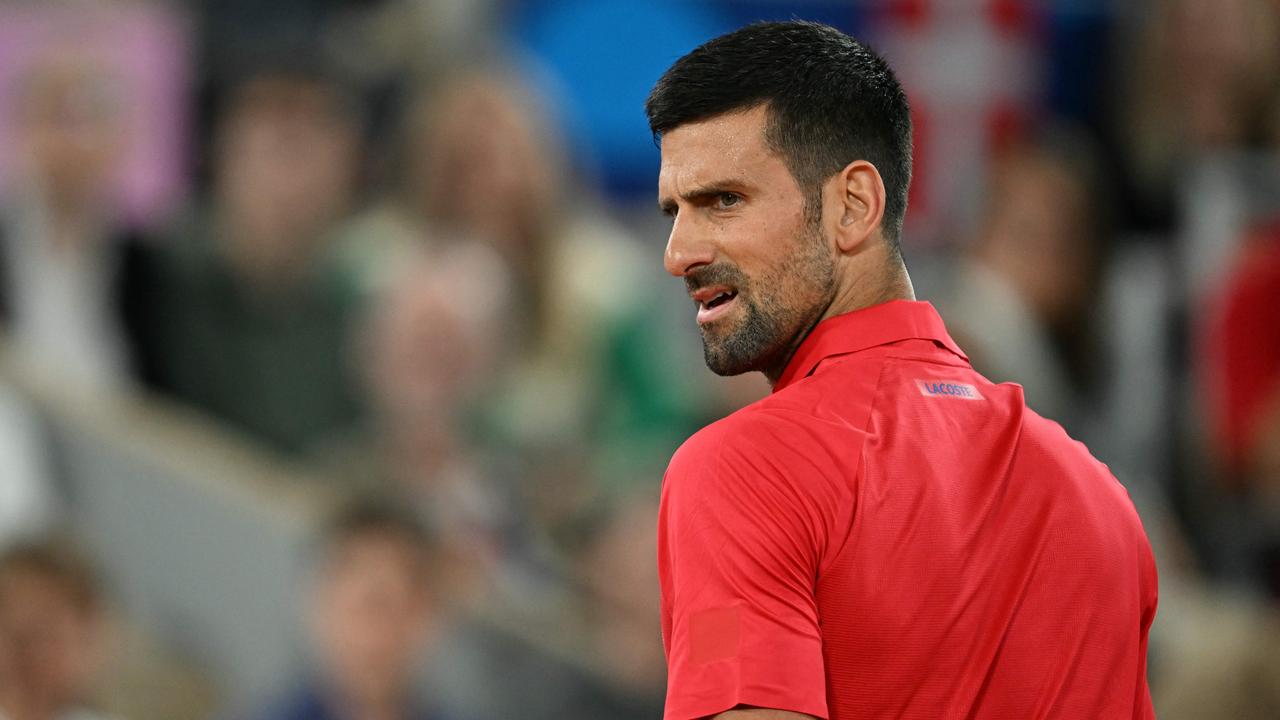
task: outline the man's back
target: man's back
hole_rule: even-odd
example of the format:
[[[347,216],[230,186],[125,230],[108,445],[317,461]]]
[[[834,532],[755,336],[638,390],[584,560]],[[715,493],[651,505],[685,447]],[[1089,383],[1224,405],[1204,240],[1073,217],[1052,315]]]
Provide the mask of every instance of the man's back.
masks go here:
[[[1146,638],[1156,603],[1155,570],[1148,543],[1125,491],[1102,465],[1057,426],[1025,408],[1021,387],[991,384],[972,370],[937,322],[938,333],[911,331],[933,313],[926,305],[897,303],[828,320],[803,344],[775,394],[696,435],[675,457],[664,488],[660,559],[664,585],[664,631],[672,664],[668,719],[686,718],[727,702],[791,710],[838,720],[865,717],[1124,717],[1151,717],[1145,674]],[[737,691],[711,699],[709,688],[723,688],[730,677]]]

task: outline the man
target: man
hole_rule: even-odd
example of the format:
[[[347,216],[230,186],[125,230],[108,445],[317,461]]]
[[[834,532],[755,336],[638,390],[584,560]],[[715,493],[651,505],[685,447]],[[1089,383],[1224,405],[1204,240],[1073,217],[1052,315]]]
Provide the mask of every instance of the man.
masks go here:
[[[96,573],[85,558],[70,544],[50,538],[22,540],[0,551],[0,718],[7,720],[91,720],[104,717],[91,708],[91,697],[107,654],[104,600]]]
[[[312,591],[310,623],[315,647],[315,664],[309,678],[280,700],[243,716],[260,720],[341,720],[345,718],[385,718],[389,720],[438,720],[439,716],[422,707],[414,689],[414,669],[433,641],[437,609],[432,597],[434,541],[413,515],[399,507],[378,499],[358,499],[340,507],[321,532],[316,582]]]
[[[791,22],[753,25],[706,43],[675,63],[653,89],[645,109],[662,150],[658,202],[673,221],[664,264],[685,282],[696,305],[708,365],[720,375],[762,371],[774,387],[772,395],[698,432],[674,456],[664,482],[658,532],[663,628],[668,660],[667,720],[799,718],[1151,718],[1145,670],[1146,640],[1157,602],[1155,570],[1148,542],[1127,494],[1106,469],[1054,424],[1026,409],[1020,386],[993,384],[974,372],[930,305],[917,302],[898,247],[911,170],[911,127],[906,96],[885,62],[856,41],[825,25]]]
[[[341,77],[321,60],[305,55],[254,62],[228,84],[219,98],[212,143],[210,196],[169,231],[167,240],[146,253],[133,301],[137,308],[136,370],[148,387],[205,412],[278,451],[298,457],[313,453],[361,418],[363,409],[350,360],[360,303],[334,243],[339,224],[353,205],[362,154],[362,120],[357,103]]]

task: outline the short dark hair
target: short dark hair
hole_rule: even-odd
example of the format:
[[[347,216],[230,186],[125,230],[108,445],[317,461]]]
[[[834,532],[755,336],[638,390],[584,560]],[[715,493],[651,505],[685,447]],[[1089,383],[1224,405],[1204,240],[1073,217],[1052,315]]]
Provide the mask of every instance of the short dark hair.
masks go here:
[[[57,586],[77,611],[86,615],[96,614],[101,608],[103,592],[98,574],[92,563],[70,539],[60,536],[48,536],[23,539],[5,548],[0,554],[0,582],[23,574],[35,575],[48,580]],[[0,592],[4,591],[4,581],[0,583]]]
[[[828,25],[804,21],[755,23],[707,42],[676,61],[658,81],[644,105],[655,140],[674,128],[730,112],[767,105],[769,119],[765,133],[769,146],[781,154],[806,196],[807,212],[817,213],[820,208],[819,194],[822,183],[855,159],[865,159],[879,170],[886,188],[885,234],[896,251],[905,212],[912,165],[912,127],[907,96],[886,61],[861,42]]]
[[[413,561],[424,578],[428,573],[436,548],[436,538],[432,531],[411,508],[391,497],[363,494],[348,498],[339,504],[325,520],[319,529],[316,549],[321,563],[328,563],[349,543],[370,538],[389,538],[403,545],[414,556]]]

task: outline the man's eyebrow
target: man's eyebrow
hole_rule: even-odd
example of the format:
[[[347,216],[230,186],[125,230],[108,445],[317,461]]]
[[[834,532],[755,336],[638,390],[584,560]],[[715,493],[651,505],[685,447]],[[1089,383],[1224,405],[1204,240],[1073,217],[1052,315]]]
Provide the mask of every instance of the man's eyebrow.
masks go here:
[[[731,178],[692,188],[679,194],[680,199],[694,205],[700,205],[724,193],[742,193],[749,185],[744,179]],[[669,197],[659,198],[659,208],[664,214],[673,215],[677,206],[675,201]]]

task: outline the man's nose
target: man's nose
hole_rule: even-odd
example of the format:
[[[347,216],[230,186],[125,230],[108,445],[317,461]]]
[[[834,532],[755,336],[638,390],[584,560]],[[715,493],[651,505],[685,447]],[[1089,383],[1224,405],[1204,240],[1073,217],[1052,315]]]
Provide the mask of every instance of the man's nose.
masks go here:
[[[678,215],[673,223],[664,256],[664,268],[671,274],[678,277],[683,276],[693,269],[711,263],[714,258],[714,247],[705,232],[699,232],[694,222],[682,220]]]

